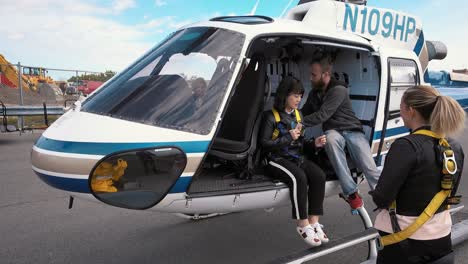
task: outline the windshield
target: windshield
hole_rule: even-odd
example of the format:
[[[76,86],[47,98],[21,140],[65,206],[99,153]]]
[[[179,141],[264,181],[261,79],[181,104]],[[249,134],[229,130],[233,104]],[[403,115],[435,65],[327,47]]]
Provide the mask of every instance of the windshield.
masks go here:
[[[221,104],[239,57],[245,38],[243,34],[223,29],[206,27],[185,29],[175,33],[146,55],[105,85],[95,93],[83,104],[82,111],[168,128],[201,134],[208,134],[214,123]]]

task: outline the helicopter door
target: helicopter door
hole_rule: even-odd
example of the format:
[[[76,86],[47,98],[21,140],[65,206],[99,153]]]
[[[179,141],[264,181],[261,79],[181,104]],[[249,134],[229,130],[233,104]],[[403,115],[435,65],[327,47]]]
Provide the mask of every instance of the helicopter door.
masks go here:
[[[400,101],[405,91],[410,88],[420,84],[420,80],[418,68],[416,63],[414,60],[395,58],[389,58],[388,63],[389,70],[388,75],[389,80],[388,83],[385,111],[386,114],[384,122],[384,126],[381,132],[379,149],[377,157],[378,157],[378,165],[383,167],[385,158],[385,156],[393,142],[399,137],[409,132],[409,130],[403,126],[404,124],[400,114]]]

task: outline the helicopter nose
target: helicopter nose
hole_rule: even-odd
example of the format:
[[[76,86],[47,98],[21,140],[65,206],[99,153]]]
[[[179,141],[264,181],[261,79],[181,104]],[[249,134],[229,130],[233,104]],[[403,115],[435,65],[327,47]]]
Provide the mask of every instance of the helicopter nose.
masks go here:
[[[89,174],[93,167],[98,161],[100,157],[80,157],[77,155],[48,151],[34,146],[31,153],[31,159],[32,169],[41,180],[47,184],[55,188],[66,191],[80,193],[91,193],[88,183]]]
[[[116,185],[112,182],[103,182],[108,185],[97,186],[100,182],[96,182],[96,189],[93,189],[93,179],[90,175],[94,176],[92,172],[103,161],[116,154],[150,148],[158,153],[153,155],[145,155],[150,158],[141,160],[142,155],[128,155],[129,159],[125,160],[130,168],[128,172],[136,173],[133,169],[148,170],[149,174],[156,171],[152,177],[153,181],[151,186],[152,190],[164,191],[162,198],[167,194],[184,193],[190,185],[193,175],[201,162],[207,142],[157,143],[89,143],[55,140],[42,136],[33,148],[31,154],[32,169],[41,180],[52,187],[68,192],[89,194],[102,201],[98,193],[108,190],[119,191],[114,186],[129,188],[139,186],[130,184],[120,183]],[[182,163],[173,163],[172,170],[178,168],[177,173],[168,170],[164,177],[172,174],[170,181],[162,183],[154,180],[158,178],[160,167],[144,167],[150,162],[160,165],[174,160],[167,160],[158,156],[161,153],[173,153],[169,151],[162,151],[170,148],[177,149],[178,156],[183,155],[186,161]],[[138,209],[151,205],[153,200],[142,205],[133,204],[126,207]],[[140,159],[136,164],[133,159]],[[99,180],[104,175],[97,175]],[[131,179],[133,175],[125,175]],[[158,157],[153,159],[154,155]]]

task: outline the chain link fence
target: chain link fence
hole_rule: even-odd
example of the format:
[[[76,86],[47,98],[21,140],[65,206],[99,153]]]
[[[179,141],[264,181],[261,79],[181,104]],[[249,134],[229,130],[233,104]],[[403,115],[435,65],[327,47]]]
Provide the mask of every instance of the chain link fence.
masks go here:
[[[82,98],[96,89],[116,73],[109,71],[104,73],[82,70],[60,69],[48,68],[22,65],[21,63],[13,64],[9,63],[1,56],[0,67],[0,98],[2,125],[3,131],[9,130],[13,127],[17,130],[22,131],[29,128],[43,127],[44,125],[54,121],[58,116],[54,115],[45,117],[35,115],[37,108],[42,107],[49,108],[66,107],[70,106],[73,102]],[[31,115],[26,114],[13,117],[7,109],[15,109],[19,107],[22,109],[30,109]],[[5,129],[8,125],[10,129]]]

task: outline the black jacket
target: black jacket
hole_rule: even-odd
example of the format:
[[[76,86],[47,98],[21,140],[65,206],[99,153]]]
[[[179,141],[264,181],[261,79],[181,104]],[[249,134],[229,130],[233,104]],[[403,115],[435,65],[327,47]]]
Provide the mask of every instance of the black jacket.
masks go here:
[[[332,78],[324,94],[321,93],[313,89],[310,93],[306,102],[301,110],[305,117],[303,122],[308,126],[314,126],[320,124],[322,124],[323,131],[332,130],[342,131],[347,130],[352,130],[363,131],[360,120],[356,116],[352,108],[351,102],[346,84],[337,81]]]
[[[306,140],[302,135],[298,140],[294,141],[288,131],[294,128],[291,127],[296,124],[296,118],[295,113],[289,114],[283,111],[279,112],[281,120],[279,124],[277,124],[272,111],[264,111],[263,115],[260,136],[260,141],[262,148],[262,153],[270,160],[281,158],[285,158],[289,160],[294,160],[298,161],[303,159],[303,153],[304,147],[311,151],[315,151],[315,146],[314,139]],[[273,140],[272,137],[275,128],[279,128],[280,134],[277,139]],[[302,113],[301,118],[302,120]]]
[[[439,141],[429,136],[412,134],[396,140],[392,145],[385,162],[384,168],[375,190],[370,192],[376,205],[380,208],[388,208],[392,201],[396,199],[397,205],[397,214],[408,216],[419,216],[423,211],[435,195],[441,190],[442,164],[438,159],[440,155],[437,149]],[[458,170],[455,177],[456,186],[452,193],[455,193],[463,170],[464,153],[460,145],[452,140],[448,140],[455,153],[456,161],[458,165]],[[437,212],[443,211],[446,206],[442,206]]]

